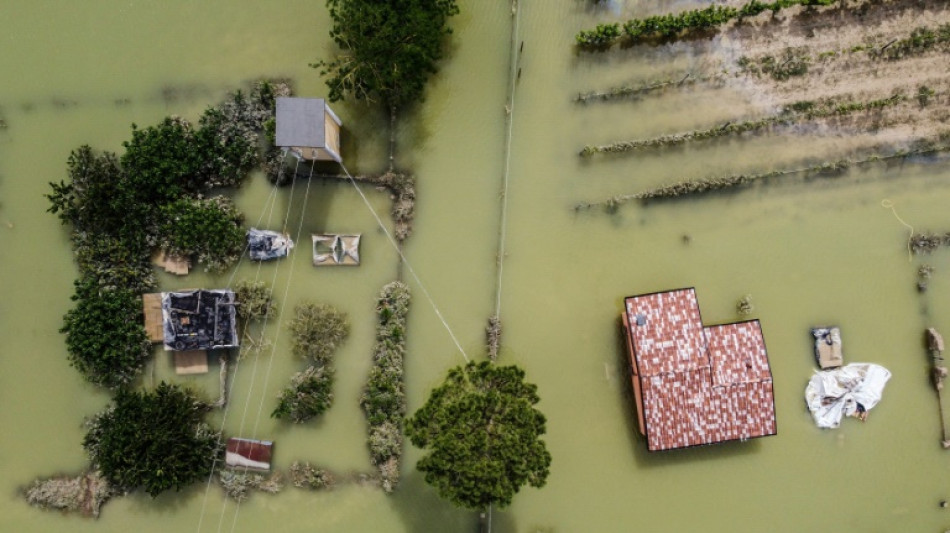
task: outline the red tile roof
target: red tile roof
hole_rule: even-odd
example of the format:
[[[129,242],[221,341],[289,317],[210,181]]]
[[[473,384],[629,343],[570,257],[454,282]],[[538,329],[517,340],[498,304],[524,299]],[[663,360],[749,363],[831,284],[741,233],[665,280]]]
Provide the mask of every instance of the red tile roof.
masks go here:
[[[625,303],[635,384],[649,450],[655,451],[772,435],[776,432],[771,372],[759,321],[751,321],[703,328],[693,288],[626,298]]]
[[[626,298],[627,315],[633,337],[633,341],[638,350],[640,375],[650,376],[666,372],[682,372],[709,365],[705,350],[706,342],[694,289],[681,290]]]

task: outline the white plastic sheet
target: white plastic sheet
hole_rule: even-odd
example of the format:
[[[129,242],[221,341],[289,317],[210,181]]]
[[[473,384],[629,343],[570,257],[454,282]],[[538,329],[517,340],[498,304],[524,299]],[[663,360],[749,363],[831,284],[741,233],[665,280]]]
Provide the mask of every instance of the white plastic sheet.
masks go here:
[[[867,363],[853,363],[834,370],[819,371],[814,374],[805,389],[805,397],[806,403],[818,427],[825,428],[837,428],[843,416],[862,416],[879,402],[884,388],[891,375],[887,369],[879,365]]]

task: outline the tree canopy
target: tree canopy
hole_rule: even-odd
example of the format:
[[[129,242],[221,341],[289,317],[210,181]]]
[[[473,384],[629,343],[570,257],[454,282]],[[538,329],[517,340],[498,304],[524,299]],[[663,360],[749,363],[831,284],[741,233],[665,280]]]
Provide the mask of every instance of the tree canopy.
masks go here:
[[[330,61],[321,60],[311,66],[318,68],[327,79],[330,101],[339,101],[348,93],[358,100],[380,101],[388,107],[395,108],[421,99],[428,76],[437,72],[437,64],[443,56],[444,37],[452,31],[447,25],[448,18],[458,13],[457,0],[326,0],[333,24],[330,34],[342,52]]]
[[[95,279],[86,277],[75,282],[75,293],[72,298],[77,305],[65,314],[61,332],[65,333],[70,363],[76,368],[91,382],[110,388],[117,388],[127,384],[137,376],[150,352],[150,345],[141,321],[142,306],[140,297],[131,290],[120,288],[113,289],[101,288]]]
[[[429,399],[406,423],[406,433],[412,443],[428,452],[417,464],[417,468],[424,473],[426,482],[435,487],[443,497],[460,506],[475,510],[485,510],[490,505],[507,506],[523,485],[542,487],[548,477],[551,456],[540,436],[544,434],[546,419],[534,406],[539,400],[535,385],[524,382],[525,372],[516,366],[497,366],[487,362],[472,362],[463,367],[456,367],[450,371],[444,384],[433,390]]]
[[[223,451],[218,435],[203,422],[203,414],[207,406],[179,387],[162,382],[153,392],[121,390],[115,395],[114,404],[90,421],[90,428],[82,443],[93,463],[113,486],[128,491],[140,488],[153,496],[170,489],[176,490],[207,477],[217,456]]]

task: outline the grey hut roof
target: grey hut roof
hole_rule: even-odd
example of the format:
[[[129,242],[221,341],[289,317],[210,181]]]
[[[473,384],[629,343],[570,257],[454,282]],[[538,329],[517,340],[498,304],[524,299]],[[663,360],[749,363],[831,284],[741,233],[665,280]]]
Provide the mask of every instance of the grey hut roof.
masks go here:
[[[276,136],[275,145],[281,147],[299,147],[322,148],[326,146],[325,118],[328,108],[324,99],[285,97],[278,97],[276,101]],[[330,112],[332,117],[338,124],[339,120]]]

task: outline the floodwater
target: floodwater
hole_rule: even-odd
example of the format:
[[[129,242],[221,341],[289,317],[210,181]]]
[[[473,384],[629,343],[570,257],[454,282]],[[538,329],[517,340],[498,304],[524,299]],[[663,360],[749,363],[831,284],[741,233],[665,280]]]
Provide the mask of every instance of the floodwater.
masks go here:
[[[937,504],[950,496],[948,452],[941,449],[936,399],[929,382],[921,332],[930,325],[950,331],[950,251],[909,260],[905,245],[909,231],[881,201],[890,200],[900,218],[917,230],[949,231],[950,164],[923,160],[868,167],[834,180],[791,180],[696,200],[576,212],[571,206],[686,178],[777,168],[836,155],[849,146],[849,139],[786,134],[629,156],[582,160],[575,154],[584,145],[690,129],[763,110],[738,90],[697,88],[633,102],[581,106],[570,101],[577,92],[680,73],[702,62],[702,43],[578,56],[572,46],[574,32],[604,18],[682,9],[696,4],[611,2],[600,9],[582,0],[521,0],[516,42],[525,41],[512,114],[506,245],[500,307],[504,330],[500,363],[518,363],[539,387],[553,465],[544,489],[524,488],[510,508],[492,512],[493,532],[654,531],[941,531],[950,526],[950,512]],[[0,422],[0,531],[475,531],[477,517],[441,501],[412,467],[420,452],[407,446],[400,489],[390,497],[371,487],[348,485],[320,494],[287,487],[280,495],[255,494],[239,507],[203,485],[154,499],[139,494],[108,502],[98,522],[27,507],[18,491],[35,477],[80,471],[85,466],[81,422],[108,402],[108,393],[84,382],[68,364],[60,327],[76,273],[65,229],[46,210],[47,182],[64,178],[68,152],[84,142],[102,150],[119,150],[132,122],[148,126],[169,113],[193,118],[232,89],[257,76],[290,76],[300,96],[324,95],[323,83],[307,64],[330,51],[327,14],[320,2],[118,2],[70,3],[40,1],[6,6],[1,12],[0,113],[10,127],[0,132]],[[469,358],[484,357],[484,325],[495,307],[512,15],[508,2],[462,1],[447,61],[428,89],[426,104],[400,125],[397,162],[418,174],[417,225],[404,253]],[[303,229],[299,252],[291,260],[260,267],[243,262],[234,279],[261,278],[273,284],[284,318],[304,299],[330,303],[350,313],[352,336],[337,355],[336,403],[322,420],[299,428],[269,419],[278,392],[303,365],[289,354],[286,322],[266,327],[275,349],[240,361],[224,426],[226,433],[276,440],[277,467],[305,459],[341,472],[369,471],[364,422],[356,401],[369,369],[375,293],[397,274],[397,256],[351,185],[318,181],[278,191],[272,211],[266,208],[271,187],[256,174],[235,194],[248,219],[270,228]],[[708,324],[736,320],[735,300],[750,293],[767,342],[775,383],[778,436],[746,442],[649,455],[637,434],[616,324],[623,295],[694,286]],[[806,411],[801,393],[814,368],[808,327],[828,323],[841,325],[846,360],[877,362],[894,374],[867,423],[847,419],[837,431],[818,431]],[[462,356],[417,283],[411,280],[415,298],[410,322],[406,377],[411,412]],[[336,105],[345,125],[344,160],[353,171],[373,172],[382,168],[388,135],[385,116],[364,106]],[[308,232],[362,232],[363,264],[357,269],[315,269],[308,264]],[[160,350],[142,378],[145,385],[166,378],[217,395],[216,372],[199,378],[177,378]],[[177,280],[162,274],[162,287],[223,286],[229,279],[198,274]],[[922,296],[915,291],[916,270],[923,259],[936,268],[930,290]],[[390,202],[383,194],[367,189],[372,206],[385,215]]]

